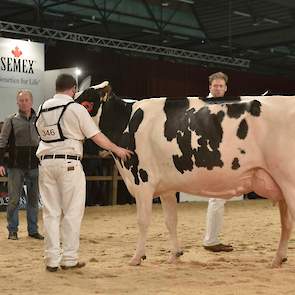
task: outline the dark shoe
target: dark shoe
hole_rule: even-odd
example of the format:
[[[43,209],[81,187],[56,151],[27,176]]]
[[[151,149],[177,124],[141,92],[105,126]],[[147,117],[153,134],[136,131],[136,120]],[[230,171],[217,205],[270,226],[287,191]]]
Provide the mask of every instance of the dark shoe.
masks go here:
[[[46,266],[46,270],[50,272],[56,272],[58,269],[58,267],[56,267]]]
[[[18,237],[17,232],[9,232],[8,239],[14,240],[18,240]]]
[[[72,266],[69,266],[61,265],[61,267],[63,270],[67,270],[72,269],[81,268],[85,266],[87,264],[84,262],[76,262],[78,263]]]
[[[40,233],[36,232],[38,233],[29,234],[29,237],[40,240],[44,240],[44,235],[43,237]]]
[[[227,245],[220,243],[220,244],[209,246],[204,246],[204,249],[212,252],[229,252],[233,251],[233,249],[232,245]]]

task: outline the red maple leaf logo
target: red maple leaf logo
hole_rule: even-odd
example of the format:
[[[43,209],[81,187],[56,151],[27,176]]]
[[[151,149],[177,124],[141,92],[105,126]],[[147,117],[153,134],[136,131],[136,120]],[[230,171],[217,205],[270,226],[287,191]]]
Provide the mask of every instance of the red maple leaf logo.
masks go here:
[[[17,58],[21,56],[22,55],[22,51],[16,46],[14,50],[11,51],[13,55]]]

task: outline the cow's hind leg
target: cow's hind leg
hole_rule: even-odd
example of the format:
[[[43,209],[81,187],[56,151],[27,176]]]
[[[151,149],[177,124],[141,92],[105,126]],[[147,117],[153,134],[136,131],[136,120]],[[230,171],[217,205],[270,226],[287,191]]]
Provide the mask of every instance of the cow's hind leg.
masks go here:
[[[164,194],[166,195],[161,195],[161,200],[162,206],[164,213],[165,219],[165,223],[169,232],[171,241],[172,243],[172,249],[171,254],[168,261],[170,263],[175,263],[182,254],[183,256],[183,251],[180,249],[177,237],[177,212],[176,208],[177,202],[175,194]]]
[[[136,251],[134,255],[128,264],[133,266],[140,265],[142,260],[146,259],[145,250],[145,245],[147,237],[148,228],[150,224],[151,220],[152,210],[152,206],[153,194],[144,190],[143,189],[140,193],[136,194],[137,220],[139,229],[139,236],[137,244]]]
[[[278,173],[279,177],[278,176],[279,181],[276,181],[276,177],[274,177],[264,170],[263,169],[259,169],[255,171],[255,176],[253,180],[254,191],[260,195],[272,196],[273,200],[279,200],[280,217],[281,221],[281,235],[279,244],[278,249],[274,258],[272,262],[272,267],[280,267],[285,260],[286,262],[287,254],[288,243],[291,233],[292,229],[293,221],[295,217],[295,209],[294,196],[295,190],[293,185],[295,181],[289,176],[293,177],[293,172],[283,171],[287,173],[282,175],[282,172],[274,170]],[[285,166],[288,167],[292,167],[292,164]]]
[[[281,233],[279,245],[278,249],[272,263],[272,267],[277,268],[275,267],[280,267],[285,260],[286,262],[287,256],[288,243],[292,230],[293,224],[293,220],[292,215],[291,215],[285,200],[281,200],[280,202],[279,200],[280,217],[281,221]]]

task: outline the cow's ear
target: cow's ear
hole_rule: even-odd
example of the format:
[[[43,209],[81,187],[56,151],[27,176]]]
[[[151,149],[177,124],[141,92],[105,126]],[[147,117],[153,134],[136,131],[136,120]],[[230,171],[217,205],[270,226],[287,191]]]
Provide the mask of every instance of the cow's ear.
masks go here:
[[[108,83],[107,85],[100,89],[99,88],[100,92],[99,90],[100,94],[99,95],[100,97],[100,101],[105,102],[109,99],[112,91],[111,85]]]

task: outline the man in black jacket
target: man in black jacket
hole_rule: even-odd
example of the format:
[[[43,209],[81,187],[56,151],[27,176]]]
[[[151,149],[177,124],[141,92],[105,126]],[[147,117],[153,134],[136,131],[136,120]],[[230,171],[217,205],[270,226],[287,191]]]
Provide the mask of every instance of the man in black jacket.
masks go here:
[[[9,116],[4,122],[0,137],[0,175],[4,176],[6,171],[3,162],[5,152],[8,146],[9,157],[8,164],[8,188],[9,200],[7,208],[7,219],[8,225],[7,227],[9,232],[8,239],[17,240],[18,236],[17,234],[18,230],[19,220],[18,216],[19,202],[24,183],[27,185],[27,226],[29,237],[41,240],[45,238],[38,232],[38,203],[39,199],[38,180],[38,160],[36,156],[36,152],[39,142],[39,138],[34,125],[36,117],[35,112],[32,108],[33,100],[32,93],[27,90],[20,90],[17,94],[17,104],[19,109],[17,113]]]

